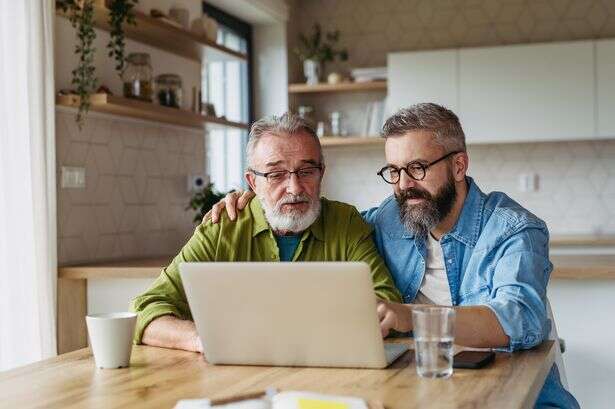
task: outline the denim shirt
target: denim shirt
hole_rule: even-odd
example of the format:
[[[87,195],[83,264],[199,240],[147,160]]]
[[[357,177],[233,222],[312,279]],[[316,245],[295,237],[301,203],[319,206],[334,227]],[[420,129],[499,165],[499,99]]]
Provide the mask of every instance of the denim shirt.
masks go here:
[[[549,232],[544,222],[500,191],[484,195],[471,178],[467,176],[468,192],[460,216],[452,230],[440,239],[453,306],[485,305],[495,313],[504,331],[510,337],[510,344],[503,350],[510,351],[533,348],[547,338],[551,327],[546,310],[546,289],[553,266],[549,259]],[[418,293],[425,273],[426,253],[426,242],[405,229],[399,215],[399,206],[394,196],[390,196],[378,207],[362,213],[364,219],[374,227],[374,240],[389,269],[395,283],[406,303],[412,302]],[[554,407],[577,408],[579,403],[561,385],[555,365],[549,374],[537,403],[537,407]]]

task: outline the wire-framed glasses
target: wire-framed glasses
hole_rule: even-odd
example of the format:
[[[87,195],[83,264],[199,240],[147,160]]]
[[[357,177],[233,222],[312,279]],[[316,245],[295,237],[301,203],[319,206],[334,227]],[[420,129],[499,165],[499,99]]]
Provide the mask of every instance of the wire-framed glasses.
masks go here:
[[[295,174],[297,178],[303,181],[311,181],[315,180],[320,176],[322,169],[322,164],[317,166],[313,166],[301,168],[294,171],[284,170],[265,172],[260,172],[253,169],[248,170],[257,176],[265,177],[270,184],[274,184],[281,183],[291,178],[291,174]]]

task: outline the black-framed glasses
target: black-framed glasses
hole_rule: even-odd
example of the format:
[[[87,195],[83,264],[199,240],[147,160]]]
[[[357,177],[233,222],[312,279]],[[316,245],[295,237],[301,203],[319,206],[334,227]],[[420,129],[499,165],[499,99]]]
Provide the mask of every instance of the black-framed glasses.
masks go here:
[[[430,163],[426,164],[416,161],[409,162],[405,167],[399,168],[391,165],[383,167],[377,174],[387,183],[391,184],[395,184],[399,182],[402,169],[411,178],[417,181],[421,181],[425,178],[427,169],[432,166],[455,154],[463,152],[461,151],[453,151]]]
[[[317,166],[312,166],[298,169],[294,171],[285,170],[266,172],[260,172],[253,169],[248,170],[257,176],[265,177],[270,184],[275,184],[283,182],[289,179],[293,173],[302,181],[312,181],[316,179],[320,176],[322,169],[322,164]]]

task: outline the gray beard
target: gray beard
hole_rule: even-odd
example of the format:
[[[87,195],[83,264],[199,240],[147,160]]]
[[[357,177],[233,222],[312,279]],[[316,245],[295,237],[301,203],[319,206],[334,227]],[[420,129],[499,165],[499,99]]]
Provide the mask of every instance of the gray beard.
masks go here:
[[[426,239],[430,231],[437,226],[441,219],[440,215],[436,207],[430,202],[428,203],[411,207],[406,204],[400,205],[400,217],[402,222],[407,230],[413,233],[420,238]]]
[[[396,197],[400,211],[400,219],[406,229],[421,238],[426,239],[429,232],[439,224],[451,211],[456,198],[456,192],[453,178],[449,178],[445,185],[432,197],[426,192],[417,191],[413,193],[410,188]],[[427,200],[418,205],[407,205],[406,200],[407,196],[414,197],[421,197]]]
[[[276,203],[275,207],[269,206],[264,198],[259,197],[262,206],[268,223],[274,232],[289,232],[295,234],[305,231],[314,223],[320,214],[321,208],[321,203],[319,199],[313,200],[305,196],[300,195],[294,198],[285,197]],[[287,203],[289,199],[292,200],[306,199],[310,201],[308,210],[304,213],[296,212],[281,212],[281,206],[285,203]]]

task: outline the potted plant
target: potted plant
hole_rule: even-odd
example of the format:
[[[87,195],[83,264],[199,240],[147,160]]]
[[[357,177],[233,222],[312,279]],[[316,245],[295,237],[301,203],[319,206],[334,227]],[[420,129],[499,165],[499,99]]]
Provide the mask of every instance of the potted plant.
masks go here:
[[[213,183],[209,183],[200,190],[196,191],[194,195],[191,198],[189,204],[186,208],[186,210],[192,209],[198,211],[193,220],[193,222],[197,225],[201,223],[205,215],[213,206],[215,204],[226,196],[229,192],[225,193],[219,192],[213,188]]]
[[[294,50],[302,61],[307,84],[313,85],[319,82],[326,62],[333,62],[337,56],[342,61],[346,61],[348,57],[347,49],[335,49],[334,47],[339,40],[340,34],[339,30],[325,33],[325,39],[323,40],[323,35],[321,27],[318,23],[314,23],[312,34],[308,37],[302,34],[299,35],[299,46]]]
[[[110,40],[107,46],[110,50],[108,55],[116,60],[116,69],[120,75],[124,67],[124,49],[125,45],[123,25],[126,23],[135,24],[134,7],[139,0],[78,0],[56,0],[56,6],[66,14],[76,31],[77,41],[74,52],[79,56],[78,65],[72,72],[72,83],[76,88],[76,93],[79,97],[79,105],[76,120],[81,129],[90,106],[90,95],[95,92],[98,81],[94,64],[94,57],[96,50],[93,44],[97,34],[94,29],[94,21],[95,5],[102,3],[109,9]]]

